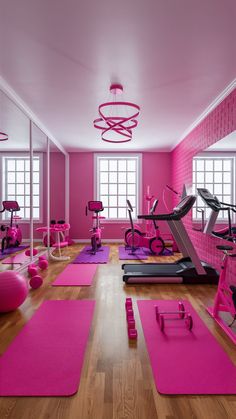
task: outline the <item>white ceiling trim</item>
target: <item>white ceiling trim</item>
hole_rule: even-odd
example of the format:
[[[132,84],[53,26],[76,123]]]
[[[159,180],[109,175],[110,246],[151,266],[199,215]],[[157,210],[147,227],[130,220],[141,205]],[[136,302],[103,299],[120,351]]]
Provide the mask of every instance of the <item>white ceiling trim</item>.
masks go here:
[[[228,96],[236,87],[236,77],[214,100],[204,111],[184,132],[181,136],[177,143],[172,147],[171,151],[200,123],[201,122]]]
[[[0,89],[6,94],[9,99],[13,101],[16,106],[38,127],[54,144],[64,155],[68,156],[68,153],[58,140],[57,140],[47,128],[40,120],[31,110],[28,106],[20,97],[0,75]]]

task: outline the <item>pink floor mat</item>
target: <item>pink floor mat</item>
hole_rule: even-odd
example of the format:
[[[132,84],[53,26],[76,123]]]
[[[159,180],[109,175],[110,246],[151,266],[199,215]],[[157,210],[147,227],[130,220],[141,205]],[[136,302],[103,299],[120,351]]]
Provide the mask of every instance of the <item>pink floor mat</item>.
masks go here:
[[[143,300],[137,302],[145,338],[148,350],[155,382],[158,392],[165,394],[236,394],[236,368],[228,356],[202,321],[189,302],[184,301],[185,310],[190,313],[193,319],[193,327],[192,332],[186,329],[183,320],[170,320],[166,321],[164,332],[161,331],[156,319],[154,306],[157,305],[160,311],[176,311],[178,308],[178,301],[170,300],[161,300],[155,301]]]
[[[89,300],[58,300],[56,301],[45,301],[37,311],[32,318],[23,328],[10,345],[0,359],[0,396],[69,396],[75,394],[78,390],[84,355],[94,311],[95,301]]]
[[[29,256],[26,256],[24,252],[20,253],[19,253],[13,256],[8,257],[3,260],[2,261],[3,264],[22,264],[28,260],[29,260]]]
[[[93,278],[96,272],[97,268],[97,266],[92,264],[71,264],[67,265],[63,272],[61,272],[53,283],[52,285],[55,286],[89,286],[92,284]]]

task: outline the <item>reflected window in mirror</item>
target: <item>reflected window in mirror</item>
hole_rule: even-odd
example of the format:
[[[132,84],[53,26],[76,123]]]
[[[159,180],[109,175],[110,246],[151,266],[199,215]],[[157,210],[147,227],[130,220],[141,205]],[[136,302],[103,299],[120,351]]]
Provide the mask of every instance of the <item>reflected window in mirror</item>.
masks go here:
[[[9,154],[1,157],[2,186],[2,200],[17,201],[20,207],[20,211],[17,213],[23,221],[30,219],[30,158],[26,155],[17,155]],[[43,155],[39,154],[34,156],[33,161],[33,217],[35,221],[41,222],[43,213],[42,202],[42,195],[43,186],[42,179]],[[6,212],[2,215],[7,220],[10,216],[10,212]]]
[[[193,193],[195,193],[197,197],[196,204],[193,209],[192,216],[194,221],[200,221],[202,217],[201,212],[203,209],[205,221],[209,218],[211,210],[203,201],[197,193],[197,188],[207,188],[213,195],[217,197],[219,201],[233,204],[234,202],[235,181],[234,177],[235,165],[235,157],[224,155],[220,155],[216,154],[196,156],[193,160]],[[218,218],[218,221],[227,221],[227,211],[220,211]]]

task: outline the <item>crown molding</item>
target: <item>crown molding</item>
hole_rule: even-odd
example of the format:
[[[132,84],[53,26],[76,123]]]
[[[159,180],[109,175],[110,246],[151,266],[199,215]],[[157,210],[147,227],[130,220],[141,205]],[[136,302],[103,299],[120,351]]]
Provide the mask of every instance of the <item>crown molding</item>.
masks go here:
[[[214,99],[214,100],[203,112],[183,133],[180,137],[180,139],[175,144],[172,148],[171,151],[173,151],[176,146],[197,126],[225,99],[236,87],[236,78]]]
[[[0,89],[18,108],[37,126],[54,144],[60,151],[66,155],[68,155],[67,151],[64,148],[61,144],[52,134],[47,128],[40,120],[32,111],[29,107],[8,83],[0,75]]]

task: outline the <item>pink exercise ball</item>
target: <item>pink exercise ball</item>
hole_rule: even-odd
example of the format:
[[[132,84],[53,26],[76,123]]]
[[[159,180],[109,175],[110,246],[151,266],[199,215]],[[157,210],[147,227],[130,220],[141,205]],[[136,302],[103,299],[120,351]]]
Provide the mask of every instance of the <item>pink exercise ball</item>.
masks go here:
[[[17,272],[8,270],[0,273],[0,312],[9,312],[14,310],[18,308],[25,300],[28,294],[28,286],[26,280],[22,275]]]

